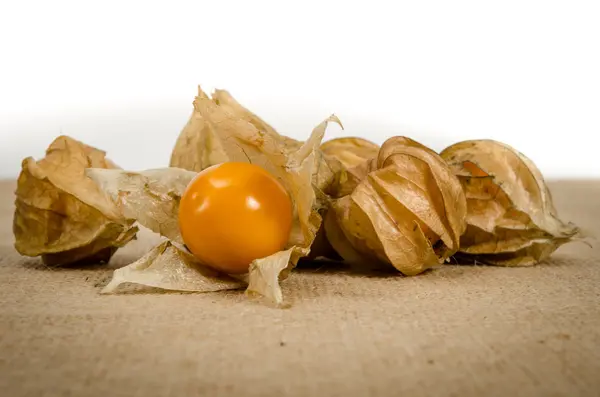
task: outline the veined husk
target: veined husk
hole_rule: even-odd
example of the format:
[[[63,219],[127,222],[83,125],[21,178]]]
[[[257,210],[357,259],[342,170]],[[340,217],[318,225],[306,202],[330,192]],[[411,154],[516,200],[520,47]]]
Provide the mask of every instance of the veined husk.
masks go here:
[[[242,288],[244,282],[219,273],[203,264],[185,249],[178,225],[178,210],[181,197],[188,185],[198,173],[177,168],[168,168],[148,170],[140,172],[130,172],[121,170],[92,168],[85,171],[102,191],[106,192],[123,216],[142,225],[168,239],[162,242],[137,261],[114,271],[112,281],[101,290],[105,295],[122,291],[121,286],[129,283],[169,290],[203,292],[210,292]]]
[[[460,250],[461,256],[489,264],[509,266],[529,266],[544,260],[561,245],[570,241],[578,235],[579,230],[575,225],[563,222],[559,219],[549,190],[541,173],[532,161],[508,145],[491,140],[474,140],[457,143],[445,149],[441,155],[451,167],[460,180],[466,195],[468,204],[466,233],[461,237]]]
[[[348,194],[358,185],[370,170],[369,168],[371,163],[366,160],[373,160],[377,157],[380,147],[376,144],[365,139],[353,137],[344,137],[330,140],[322,144],[320,148],[329,169],[333,171],[334,175],[332,181],[327,187],[325,192],[334,198],[338,198]]]
[[[365,139],[356,137],[340,137],[325,142],[319,147],[325,156],[333,158],[339,161],[344,168],[348,169],[363,163],[367,160],[377,157],[380,148],[379,145]]]
[[[278,151],[286,156],[300,150],[305,143],[280,134],[271,126],[240,104],[226,90],[215,90],[211,98],[198,86],[198,94],[193,103],[194,109],[187,123],[181,132],[177,140],[171,156],[170,166],[199,172],[213,165],[229,161],[248,161],[264,163],[264,160],[254,158],[259,151],[254,148],[262,146],[273,152]],[[324,158],[324,154],[318,149],[318,145],[309,145],[314,160],[312,183],[316,190],[324,191],[333,182],[334,172]],[[250,143],[250,153],[243,152],[249,147],[236,145],[240,140]],[[299,158],[307,155],[305,146],[302,153],[297,154]],[[341,126],[341,122],[336,118],[335,122]],[[228,119],[225,124],[221,124],[224,119]]]
[[[285,147],[289,148],[290,150],[299,148],[303,142],[280,134],[271,126],[255,114],[240,104],[228,91],[224,90],[216,89],[211,97],[212,101],[214,102],[225,110],[243,120],[247,121],[256,127],[256,129],[265,133],[277,139],[281,139],[283,142]],[[172,154],[177,155],[178,151],[176,148]],[[204,95],[199,87],[199,95]],[[177,161],[177,156],[173,158]]]
[[[133,283],[169,290],[196,292],[212,292],[224,290],[240,289],[244,287],[244,282],[220,273],[202,264],[191,254],[174,242],[167,240],[162,242],[138,260],[131,264],[115,271],[111,280],[101,291],[106,294],[117,292],[122,284]]]
[[[458,250],[460,235],[465,231],[466,201],[460,183],[444,160],[430,149],[408,138],[402,137],[392,137],[384,143],[375,158],[358,165],[364,174],[361,180],[349,180],[346,187],[342,184],[341,188],[351,192],[333,201],[326,218],[325,229],[330,243],[346,261],[357,266],[392,266],[406,275],[414,275],[441,264]]]
[[[307,255],[322,221],[319,211],[323,204],[317,197],[320,191],[319,187],[313,188],[313,183],[325,183],[319,177],[319,147],[328,123],[332,121],[339,124],[337,117],[331,116],[316,127],[307,141],[294,145],[271,129],[267,132],[256,128],[270,129],[265,124],[226,95],[228,105],[224,107],[223,90],[218,94],[219,100],[211,99],[201,89],[194,103],[194,113],[185,127],[174,149],[170,168],[140,172],[116,172],[104,170],[88,170],[88,175],[111,196],[122,213],[174,242],[169,252],[179,249],[176,244],[182,242],[177,223],[179,201],[187,185],[199,170],[225,161],[248,162],[261,166],[279,180],[289,193],[293,203],[295,221],[285,250],[265,258],[257,259],[250,264],[248,276],[242,278],[248,283],[247,294],[254,296],[259,296],[278,306],[283,305],[283,297],[278,281],[285,278],[300,257]],[[127,282],[149,285],[147,275],[140,276],[146,269],[153,274],[152,287],[167,288],[162,280],[171,280],[167,289],[179,289],[169,276],[181,264],[175,263],[169,264],[163,257],[168,250],[159,250],[158,255],[154,255],[141,266],[132,264],[137,270],[122,277],[125,270],[106,292],[115,292],[119,284]],[[152,262],[161,261],[160,266],[150,266]],[[177,258],[191,258],[178,253]],[[203,266],[197,263],[188,266]],[[203,287],[197,291],[207,290]]]
[[[115,251],[135,237],[138,228],[132,226],[133,222],[125,219],[112,202],[85,174],[85,168],[92,167],[114,169],[118,167],[105,157],[105,152],[84,144],[67,136],[60,136],[50,144],[43,159],[36,161],[31,157],[24,159],[16,190],[15,211],[13,221],[13,230],[15,237],[15,248],[20,254],[33,257],[41,256],[44,263],[51,265],[66,265],[81,262],[107,262]]]

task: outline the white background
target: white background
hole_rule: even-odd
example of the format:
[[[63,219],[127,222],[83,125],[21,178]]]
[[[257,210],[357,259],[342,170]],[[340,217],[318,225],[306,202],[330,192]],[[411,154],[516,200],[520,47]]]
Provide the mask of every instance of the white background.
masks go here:
[[[492,138],[508,142],[532,158],[546,175],[554,178],[600,176],[598,137],[600,130],[600,2],[596,1],[368,1],[195,1],[191,2],[55,1],[38,2],[16,1],[0,2],[0,177],[16,176],[23,156],[41,157],[46,146],[59,134],[67,134],[107,151],[110,157],[124,168],[137,169],[166,166],[176,137],[189,117],[197,83],[206,89],[223,88],[286,135],[306,137],[314,125],[334,111],[344,122],[346,131],[333,126],[326,136],[359,135],[380,143],[391,135],[408,135],[438,150],[455,141],[474,138]]]

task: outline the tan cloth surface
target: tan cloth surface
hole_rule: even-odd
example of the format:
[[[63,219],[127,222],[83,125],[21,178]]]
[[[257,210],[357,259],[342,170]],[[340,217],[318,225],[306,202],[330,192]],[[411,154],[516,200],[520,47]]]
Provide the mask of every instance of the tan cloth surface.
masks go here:
[[[416,277],[367,277],[318,269],[298,271],[285,283],[284,290],[294,305],[288,310],[270,309],[247,301],[241,292],[200,294],[156,293],[102,296],[97,293],[114,268],[128,263],[148,250],[157,237],[147,234],[117,254],[110,266],[63,270],[45,268],[38,259],[22,258],[12,249],[12,183],[0,183],[0,395],[8,397],[31,396],[345,396],[600,396],[600,249],[574,243],[560,249],[549,262],[533,268],[508,268],[451,266]],[[551,184],[561,216],[600,234],[600,182],[564,182]]]

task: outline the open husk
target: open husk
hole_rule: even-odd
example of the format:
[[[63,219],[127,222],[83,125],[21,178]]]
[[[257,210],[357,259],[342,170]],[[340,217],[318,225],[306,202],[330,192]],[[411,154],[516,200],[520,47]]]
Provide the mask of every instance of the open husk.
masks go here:
[[[92,167],[115,169],[115,165],[105,157],[105,152],[86,145],[67,136],[60,136],[50,144],[43,159],[36,161],[31,157],[24,159],[16,190],[15,211],[13,221],[13,230],[15,237],[15,248],[20,254],[33,257],[41,256],[44,263],[51,265],[65,265],[86,262],[94,263],[107,262],[117,249],[135,237],[137,229],[132,226],[133,222],[125,219],[110,199],[85,174],[85,168]]]
[[[535,264],[545,259],[561,245],[570,241],[578,235],[579,230],[575,225],[561,221],[554,206],[551,195],[541,173],[532,161],[508,145],[492,140],[474,140],[457,143],[445,149],[441,155],[451,167],[460,180],[466,195],[468,204],[467,219],[467,230],[461,239],[460,253],[463,258],[489,264],[509,266],[526,266]]]
[[[155,169],[138,172],[110,169],[92,169],[86,169],[86,173],[111,200],[124,217],[132,221],[136,221],[145,227],[179,244],[184,244],[178,225],[178,212],[180,200],[187,186],[198,173],[178,168],[169,168]]]
[[[364,174],[360,180],[349,180],[340,187],[349,192],[333,202],[326,218],[325,229],[331,245],[346,261],[356,266],[385,267],[392,266],[406,275],[414,275],[440,265],[458,250],[460,235],[465,231],[466,200],[460,184],[448,165],[434,151],[406,137],[392,137],[384,143],[375,158],[358,165]]]
[[[244,282],[219,273],[199,263],[195,257],[183,249],[167,240],[158,245],[137,261],[125,267],[115,270],[113,277],[109,284],[105,286],[101,292],[107,294],[118,292],[121,285],[129,283],[170,290],[194,292],[211,292],[243,288]]]
[[[101,292],[107,294],[123,292],[129,283],[168,290],[195,292],[211,292],[241,288],[246,284],[242,281],[216,271],[202,263],[185,249],[178,224],[179,203],[187,185],[198,173],[177,168],[156,169],[137,172],[109,169],[86,169],[86,174],[107,194],[121,213],[130,221],[134,221],[168,239],[162,242],[137,261],[115,271],[112,280]]]
[[[279,159],[273,164],[281,164],[285,161],[284,157],[300,150],[305,143],[280,134],[271,126],[240,104],[226,90],[215,90],[211,98],[198,86],[198,94],[193,103],[193,112],[180,134],[171,155],[170,166],[199,172],[213,165],[229,161],[239,161],[252,162],[268,166],[267,170],[271,171],[275,154]],[[317,148],[321,144],[313,139],[313,144],[309,144],[314,164],[312,171],[312,184],[319,190],[323,191],[333,182],[334,172],[324,160],[322,151]],[[263,155],[259,147],[264,147],[271,159],[265,162],[265,158],[257,158],[257,154]],[[300,157],[307,154],[304,148]],[[341,126],[341,122],[336,117],[335,121]]]
[[[177,223],[178,204],[185,187],[197,172],[215,164],[228,161],[249,162],[260,166],[269,172],[286,188],[293,202],[294,221],[291,233],[285,250],[265,258],[258,259],[249,265],[249,273],[245,278],[249,285],[247,291],[250,296],[259,296],[278,306],[283,305],[283,296],[278,281],[285,278],[300,257],[307,255],[322,221],[319,211],[324,204],[316,198],[320,189],[312,183],[326,183],[320,176],[327,174],[319,170],[319,147],[329,121],[340,123],[336,116],[331,116],[316,127],[307,141],[292,145],[290,140],[283,137],[242,107],[223,91],[218,92],[218,98],[209,98],[201,89],[194,102],[194,112],[183,130],[172,154],[171,168],[136,173],[123,171],[89,170],[88,174],[114,201],[123,214],[178,244],[182,242]],[[147,266],[145,261],[142,266],[132,264],[137,270],[125,281],[146,285],[144,270],[163,273],[158,278],[169,279],[168,275],[175,267],[162,265],[158,267]],[[164,261],[164,254],[173,250],[158,250],[152,261]],[[170,289],[178,289],[171,279]],[[331,179],[333,174],[328,172],[327,177]]]

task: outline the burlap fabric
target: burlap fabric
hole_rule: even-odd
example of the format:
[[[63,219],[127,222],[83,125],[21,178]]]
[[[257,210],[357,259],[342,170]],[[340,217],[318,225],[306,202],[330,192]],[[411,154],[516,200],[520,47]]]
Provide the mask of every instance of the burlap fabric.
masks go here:
[[[158,238],[148,233],[118,253],[109,266],[63,270],[44,267],[38,259],[20,257],[14,250],[11,229],[14,182],[0,183],[0,395],[8,397],[37,396],[108,396],[113,397],[204,396],[600,396],[600,248],[575,243],[561,248],[548,263],[530,268],[451,266],[412,278],[360,276],[337,269],[316,268],[298,271],[283,285],[294,306],[289,310],[274,310],[247,301],[242,292],[199,294],[155,293],[102,296],[97,293],[114,269],[144,254]],[[550,184],[561,216],[600,235],[600,181],[565,181]]]

